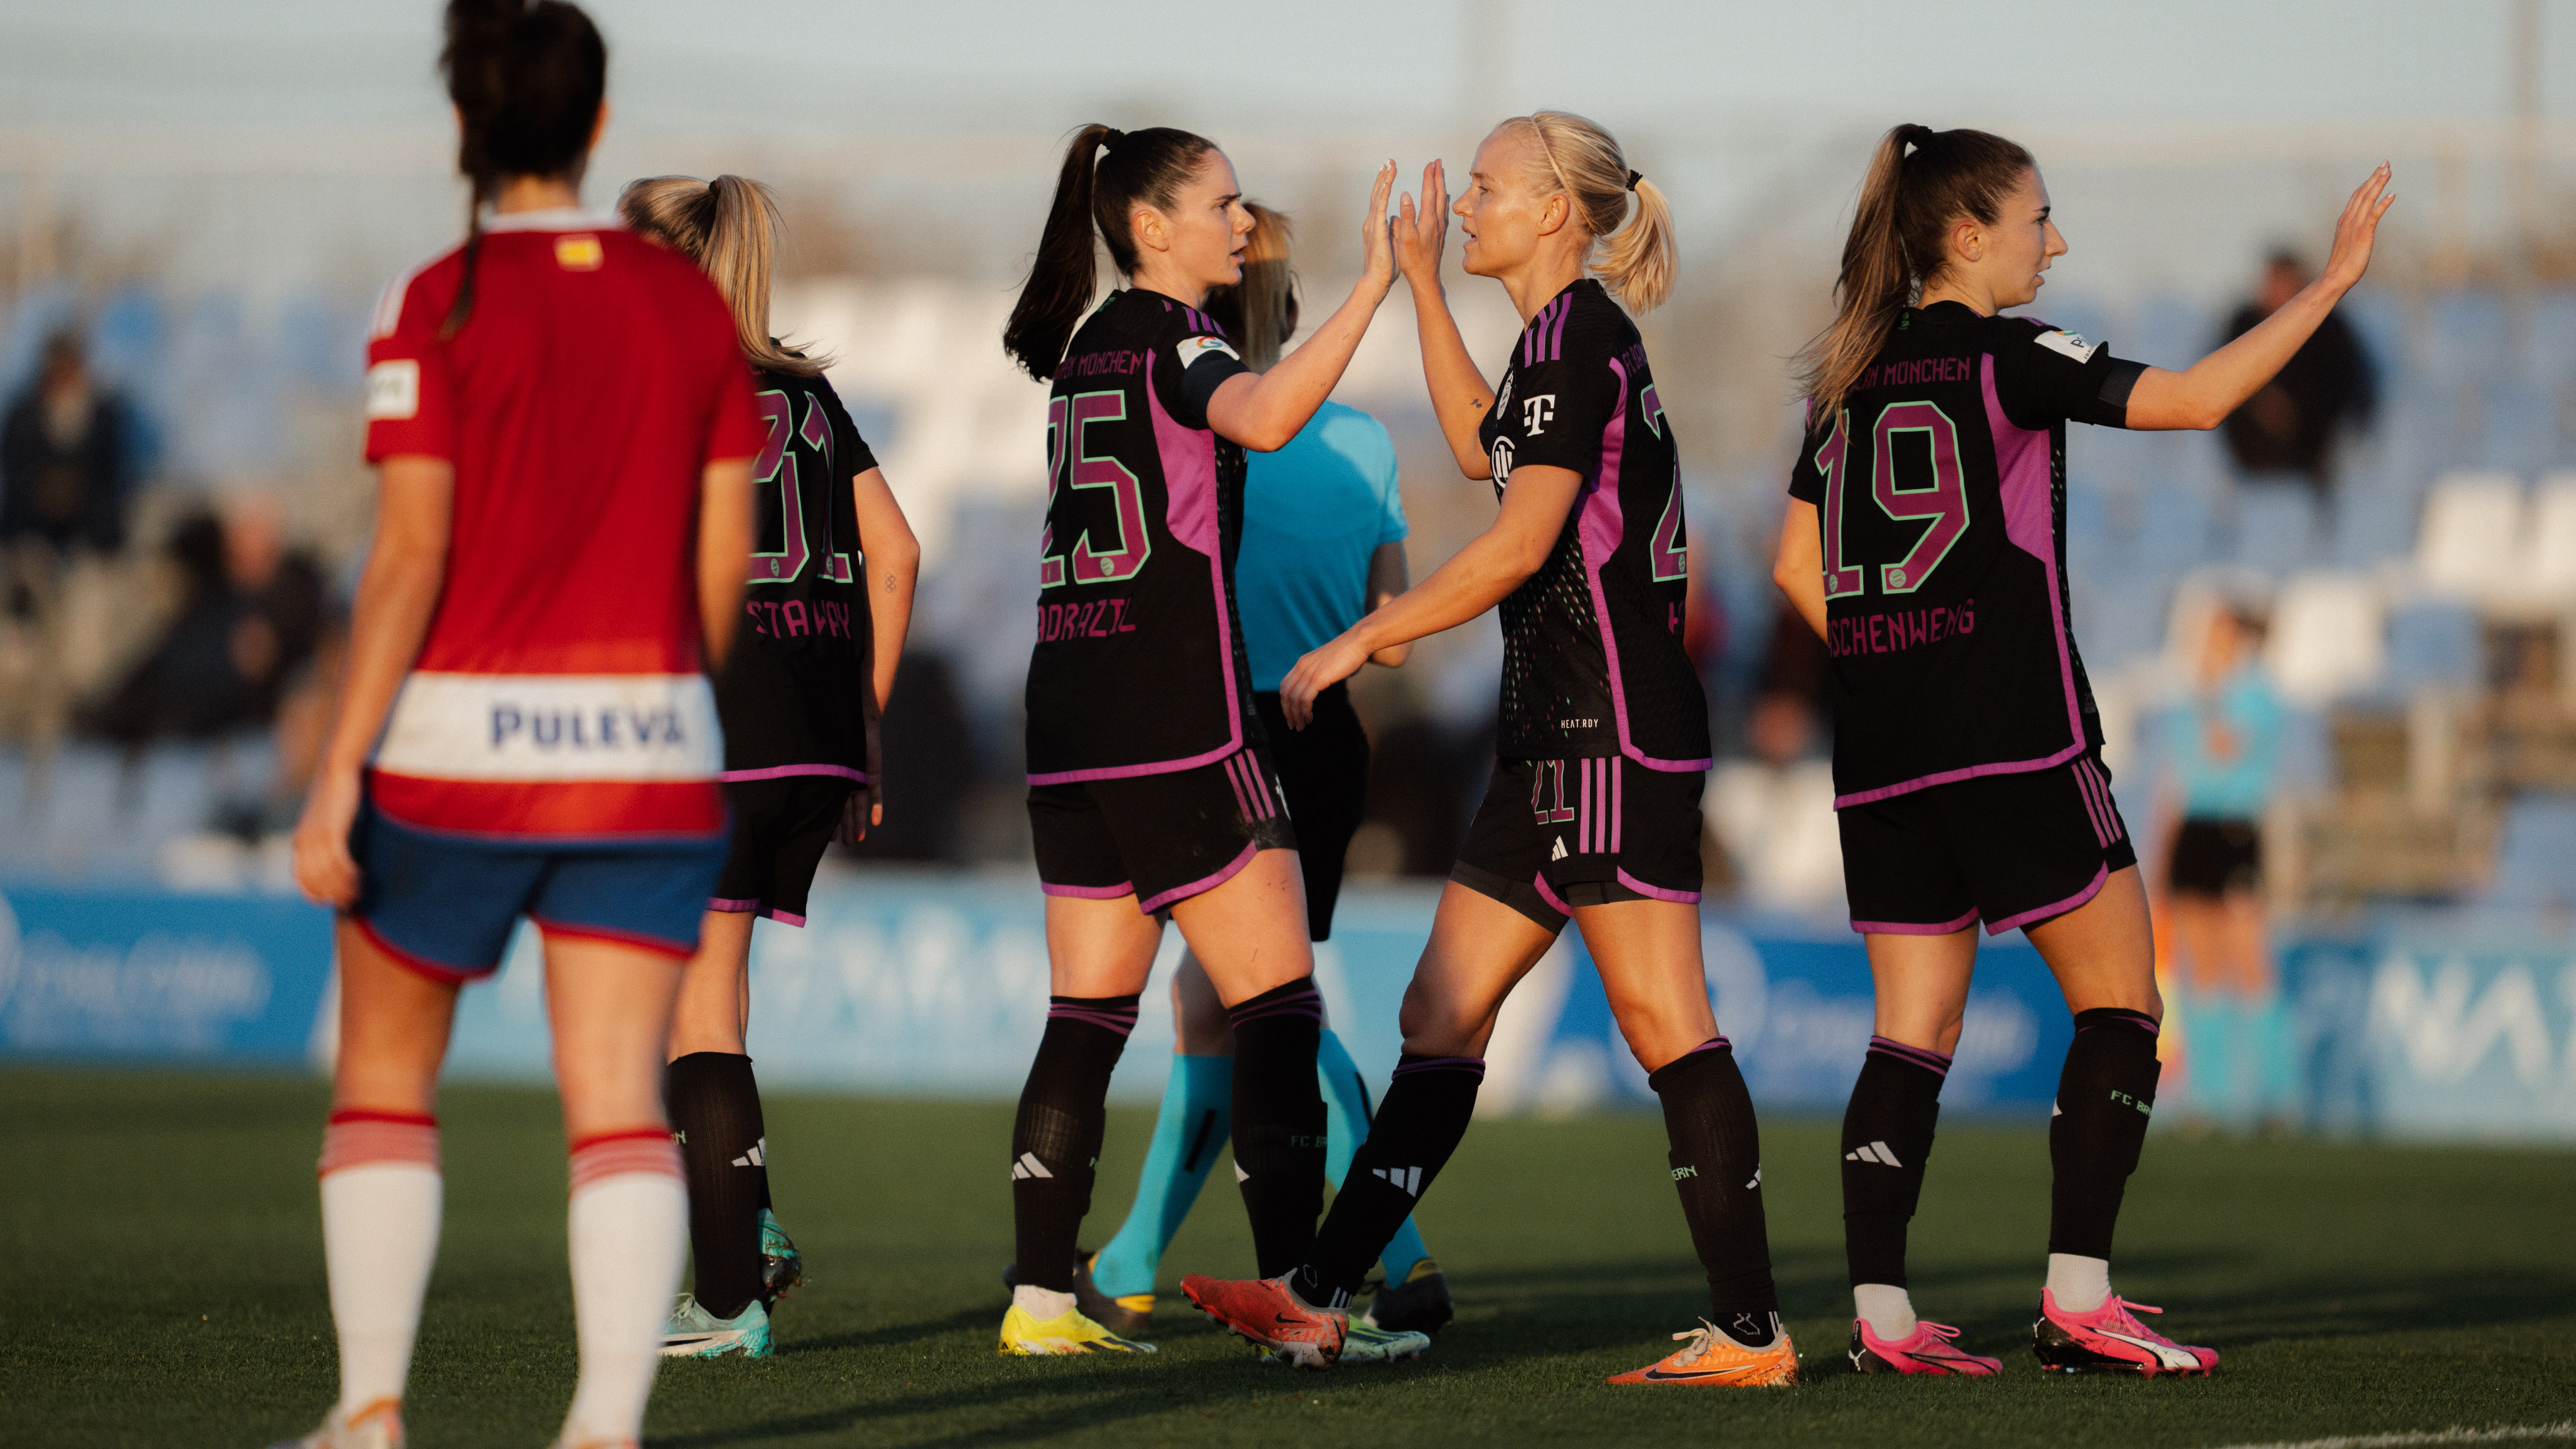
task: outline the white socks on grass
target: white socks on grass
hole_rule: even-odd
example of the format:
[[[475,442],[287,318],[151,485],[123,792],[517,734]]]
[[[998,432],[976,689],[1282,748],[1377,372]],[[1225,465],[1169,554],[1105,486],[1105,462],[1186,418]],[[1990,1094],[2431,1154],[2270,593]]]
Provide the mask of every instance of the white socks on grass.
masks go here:
[[[2073,1313],[2088,1313],[2100,1307],[2110,1295],[2107,1259],[2067,1254],[2052,1253],[2048,1256],[2047,1289],[2059,1309]]]
[[[435,1120],[426,1116],[341,1110],[331,1114],[319,1167],[325,1258],[341,1368],[340,1411],[349,1418],[381,1400],[402,1398],[427,1283],[440,1237],[443,1185]]]
[[[573,1147],[568,1225],[580,1372],[561,1440],[567,1445],[640,1440],[645,1408],[660,1361],[663,1332],[680,1282],[686,1247],[688,1200],[678,1151],[666,1129],[642,1129],[587,1138]]]
[[[1872,1334],[1882,1341],[1897,1342],[1913,1335],[1917,1331],[1918,1321],[1906,1287],[1880,1284],[1860,1284],[1853,1288],[1856,1316],[1867,1321]]]

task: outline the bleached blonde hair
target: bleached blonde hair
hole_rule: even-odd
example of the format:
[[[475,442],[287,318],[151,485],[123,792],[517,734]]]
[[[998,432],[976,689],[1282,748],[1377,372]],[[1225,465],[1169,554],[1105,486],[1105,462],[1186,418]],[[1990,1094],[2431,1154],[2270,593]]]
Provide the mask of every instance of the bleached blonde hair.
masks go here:
[[[1598,252],[1588,259],[1590,267],[1632,312],[1649,311],[1670,297],[1676,275],[1676,249],[1668,203],[1658,186],[1633,171],[1615,138],[1595,122],[1569,112],[1541,111],[1503,121],[1497,130],[1518,129],[1530,134],[1546,166],[1546,179],[1570,198],[1575,217],[1593,239]],[[1637,202],[1632,215],[1627,201],[1632,192]]]
[[[733,314],[739,343],[747,360],[756,368],[789,375],[814,376],[823,372],[833,359],[818,353],[796,356],[769,335],[769,310],[773,261],[783,225],[773,195],[763,183],[733,175],[721,175],[709,182],[682,176],[649,177],[629,184],[620,195],[618,209],[630,228],[691,258],[711,277]]]

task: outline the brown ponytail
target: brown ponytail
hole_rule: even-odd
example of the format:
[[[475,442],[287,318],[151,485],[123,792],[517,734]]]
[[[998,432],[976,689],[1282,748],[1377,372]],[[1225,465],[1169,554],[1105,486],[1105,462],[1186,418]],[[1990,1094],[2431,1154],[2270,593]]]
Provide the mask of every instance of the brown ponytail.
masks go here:
[[[1050,381],[1095,292],[1097,272],[1092,236],[1096,228],[1119,274],[1132,274],[1138,260],[1129,218],[1138,203],[1159,209],[1169,207],[1203,154],[1216,149],[1211,141],[1170,127],[1124,132],[1097,123],[1080,127],[1070,142],[1037,253],[1002,337],[1005,350],[1037,380]],[[1094,152],[1105,145],[1107,153],[1094,160]]]
[[[1798,377],[1809,398],[1811,424],[1831,416],[1885,343],[1900,314],[1947,265],[1946,232],[1963,215],[1991,226],[1998,218],[2001,201],[2037,163],[2024,147],[1996,135],[1966,128],[1937,132],[1919,125],[1901,124],[1888,131],[1875,152],[1860,193],[1836,285],[1837,316],[1797,357]]]
[[[770,290],[776,241],[783,228],[773,196],[762,182],[723,174],[710,183],[680,176],[647,178],[630,183],[620,195],[618,210],[631,229],[691,258],[711,277],[734,315],[739,346],[752,367],[797,376],[819,376],[833,360],[812,350],[800,357],[784,349],[769,333]]]
[[[579,177],[604,95],[606,56],[604,42],[585,12],[565,0],[450,0],[445,12],[445,42],[440,62],[460,123],[458,169],[470,181],[469,222],[460,288],[440,332],[441,340],[453,339],[471,315],[481,237],[480,214],[510,176]]]

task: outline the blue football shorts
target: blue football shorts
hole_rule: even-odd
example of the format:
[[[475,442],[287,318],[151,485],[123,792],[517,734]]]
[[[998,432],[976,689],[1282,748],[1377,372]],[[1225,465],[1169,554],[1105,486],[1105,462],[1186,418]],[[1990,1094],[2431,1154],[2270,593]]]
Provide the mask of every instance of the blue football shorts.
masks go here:
[[[375,944],[409,968],[448,981],[486,977],[499,967],[517,918],[525,914],[550,936],[594,937],[681,958],[695,953],[703,911],[727,857],[728,839],[623,843],[507,842],[412,829],[387,818],[369,801],[351,829],[351,851],[361,873],[360,894],[349,914]]]

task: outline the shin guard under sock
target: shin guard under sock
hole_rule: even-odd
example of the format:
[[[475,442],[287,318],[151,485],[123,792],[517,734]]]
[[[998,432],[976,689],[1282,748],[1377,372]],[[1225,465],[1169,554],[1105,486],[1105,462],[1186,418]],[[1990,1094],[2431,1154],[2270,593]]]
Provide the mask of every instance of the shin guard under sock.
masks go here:
[[[1952,1057],[1873,1035],[1846,1112],[1841,1139],[1843,1210],[1850,1283],[1906,1287],[1905,1269],[1908,1225],[1916,1209],[1939,1112],[1938,1098]]]
[[[1760,1149],[1757,1125],[1749,1094],[1727,1039],[1721,1035],[1652,1072],[1647,1080],[1661,1100],[1670,1144],[1670,1164],[1695,1247],[1708,1275],[1713,1321],[1725,1328],[1740,1318],[1765,1326],[1779,1306],[1767,1246],[1767,1229],[1760,1187]],[[1758,1326],[1747,1330],[1755,1341],[1767,1342]]]
[[[1459,1144],[1470,1122],[1485,1066],[1482,1058],[1405,1056],[1401,1058],[1365,1142],[1360,1145],[1305,1264],[1298,1269],[1297,1288],[1310,1304],[1345,1308],[1378,1257]]]
[[[1070,1292],[1080,1224],[1087,1213],[1105,1126],[1105,1092],[1137,1017],[1137,995],[1104,998],[1052,997],[1045,1030],[1019,1102],[1011,1147],[1017,1282],[1057,1292]]]
[[[2159,1078],[2156,1048],[2158,1025],[2153,1017],[2124,1009],[2098,1008],[2075,1014],[2076,1035],[2066,1058],[2049,1136],[2053,1172],[2049,1252],[2108,1260],[2126,1179],[2137,1166]]]
[[[1095,1286],[1112,1298],[1154,1292],[1160,1256],[1191,1209],[1230,1136],[1233,1057],[1176,1055],[1172,1061],[1154,1132],[1128,1217],[1091,1265]]]
[[[1322,1016],[1322,1000],[1308,975],[1227,1008],[1236,1043],[1232,1106],[1235,1169],[1253,1236],[1259,1276],[1275,1277],[1298,1265],[1311,1245],[1322,1206],[1327,1126],[1315,1066]]]
[[[1373,1116],[1364,1078],[1333,1031],[1327,1028],[1320,1035],[1317,1070],[1328,1113],[1327,1182],[1337,1184],[1346,1179],[1355,1153],[1368,1136]],[[1404,1284],[1417,1263],[1428,1257],[1428,1250],[1410,1216],[1402,1223],[1379,1257],[1388,1286]]]
[[[706,1052],[687,1054],[669,1063],[665,1076],[666,1109],[679,1144],[688,1185],[690,1238],[695,1269],[694,1294],[700,1305],[717,1318],[736,1317],[762,1291],[759,1214],[766,1198],[765,1129],[750,1057],[736,1054]]]

